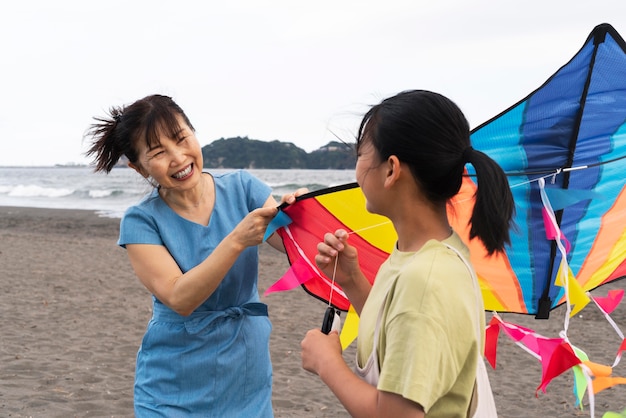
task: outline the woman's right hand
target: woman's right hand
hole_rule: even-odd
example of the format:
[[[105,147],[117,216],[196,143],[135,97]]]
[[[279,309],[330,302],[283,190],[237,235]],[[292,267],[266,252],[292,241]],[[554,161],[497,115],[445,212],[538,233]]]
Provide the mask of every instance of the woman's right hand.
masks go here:
[[[231,233],[230,236],[237,243],[242,246],[242,250],[245,248],[258,245],[262,243],[268,225],[276,215],[279,209],[275,206],[258,208],[249,213],[235,228]]]
[[[356,248],[348,244],[348,234],[344,229],[339,229],[333,233],[326,233],[323,242],[318,243],[317,247],[318,253],[315,257],[315,261],[318,267],[329,277],[334,277],[336,282],[343,287],[350,283],[361,274],[361,272],[358,261],[358,253]],[[338,256],[337,263],[334,262]]]

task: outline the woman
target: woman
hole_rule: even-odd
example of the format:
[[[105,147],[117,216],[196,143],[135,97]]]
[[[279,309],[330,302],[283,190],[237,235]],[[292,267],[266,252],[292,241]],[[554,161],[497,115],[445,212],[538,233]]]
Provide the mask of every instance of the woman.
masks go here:
[[[182,109],[170,97],[151,95],[123,108],[112,108],[108,118],[98,118],[88,133],[94,139],[87,155],[94,156],[96,171],[109,172],[123,155],[129,160],[128,165],[156,186],[140,203],[129,208],[121,221],[119,245],[126,248],[132,266],[138,278],[153,295],[153,314],[137,356],[134,396],[136,417],[211,416],[272,417],[271,394],[272,373],[269,350],[270,321],[267,316],[267,306],[260,303],[257,289],[258,263],[257,245],[261,243],[267,226],[277,212],[277,204],[269,187],[245,171],[219,175],[204,174],[202,151],[191,124]],[[272,236],[267,241],[275,248],[284,251],[280,237]],[[283,201],[293,201],[295,195],[284,195]]]
[[[509,239],[509,231],[513,210],[513,199],[506,178],[500,167],[486,155],[471,148],[468,122],[458,107],[447,98],[429,91],[406,91],[387,99],[370,109],[363,119],[358,132],[356,178],[366,198],[367,211],[389,217],[398,235],[396,247],[380,268],[372,287],[360,270],[356,249],[350,245],[348,235],[344,230],[326,234],[323,242],[318,245],[317,264],[329,277],[333,274],[360,316],[356,374],[344,362],[337,332],[323,335],[319,329],[309,331],[302,342],[302,364],[305,369],[318,375],[332,390],[353,417],[466,417],[469,413],[482,339],[478,334],[485,328],[482,300],[470,266],[468,249],[448,223],[446,204],[460,189],[465,163],[471,163],[476,168],[478,183],[475,206],[471,219],[471,237],[482,240],[490,254],[502,250]]]

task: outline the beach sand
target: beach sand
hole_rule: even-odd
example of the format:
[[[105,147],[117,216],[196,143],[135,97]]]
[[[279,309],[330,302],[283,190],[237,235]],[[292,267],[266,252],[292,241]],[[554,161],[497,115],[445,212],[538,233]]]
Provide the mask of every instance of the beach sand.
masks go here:
[[[151,313],[150,296],[134,275],[124,250],[116,245],[120,219],[101,218],[91,211],[0,207],[0,417],[131,417],[135,355]],[[274,408],[276,417],[348,417],[341,405],[316,376],[302,370],[300,360],[300,341],[308,329],[320,326],[326,305],[298,289],[261,298],[268,305],[273,327],[271,349],[274,371]],[[569,371],[552,381],[545,393],[534,394],[541,380],[541,368],[538,361],[501,334],[498,348],[497,369],[488,368],[500,417],[549,417],[590,416],[585,396],[583,412],[575,407],[572,392],[573,377]],[[619,338],[594,306],[590,305],[571,321],[569,335],[571,342],[586,351],[592,361],[611,365],[620,342]],[[287,270],[287,258],[265,244],[260,247],[260,290],[261,294]],[[563,326],[563,309],[557,308],[547,321],[519,315],[502,315],[505,320],[527,326],[546,336],[556,337]],[[620,411],[626,408],[626,386],[621,385],[596,395],[596,416],[600,418],[606,410]],[[626,331],[626,301],[611,316]],[[596,289],[593,294],[604,295],[610,289],[624,288],[626,283],[622,281]],[[614,369],[614,375],[626,376],[626,360]],[[343,354],[351,366],[354,358],[354,344]]]

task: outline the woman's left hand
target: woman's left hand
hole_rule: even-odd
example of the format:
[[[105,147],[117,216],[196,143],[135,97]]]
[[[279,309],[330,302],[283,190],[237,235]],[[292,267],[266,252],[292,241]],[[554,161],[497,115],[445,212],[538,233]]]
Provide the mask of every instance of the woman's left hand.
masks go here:
[[[313,329],[307,332],[301,343],[302,353],[301,351],[302,367],[306,370],[321,376],[325,370],[333,370],[338,362],[344,362],[342,355],[342,349],[340,339],[337,331],[332,331],[327,335],[322,333],[320,329]]]
[[[308,188],[300,188],[295,191],[296,192],[285,194],[281,197],[280,205],[285,204],[283,203],[290,204],[291,204],[295,202],[297,197],[307,193],[309,192]]]
[[[295,192],[286,194],[282,196],[280,203],[277,203],[274,197],[270,196],[266,202],[265,201],[264,207],[271,207],[275,208],[283,204],[291,204],[295,202],[297,197],[304,194],[308,193],[310,191],[306,188],[299,188]],[[273,234],[266,240],[271,246],[279,251],[284,253],[286,252],[281,238],[277,234]]]

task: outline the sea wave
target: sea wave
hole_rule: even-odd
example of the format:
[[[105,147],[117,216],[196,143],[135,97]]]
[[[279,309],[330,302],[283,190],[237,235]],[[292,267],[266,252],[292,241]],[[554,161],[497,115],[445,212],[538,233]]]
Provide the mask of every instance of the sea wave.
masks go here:
[[[126,198],[135,196],[140,197],[146,193],[131,190],[113,189],[92,189],[88,190],[80,189],[49,187],[45,187],[37,185],[16,185],[14,186],[0,186],[0,195],[4,195],[15,198],[23,197],[24,198],[59,198],[70,197],[86,199]]]
[[[87,195],[91,198],[96,198],[94,199],[103,198],[107,198],[113,196],[114,192],[113,190],[90,190]]]
[[[289,182],[285,183],[267,183],[273,189],[275,193],[282,191],[286,192],[284,193],[292,192],[300,188],[306,188],[311,191],[319,190],[331,186],[331,185],[319,183],[296,183]]]
[[[4,187],[9,191],[5,193],[11,197],[41,197],[54,198],[68,196],[74,193],[74,189],[64,188],[54,188],[44,187],[36,185],[17,185],[10,188]]]
[[[95,210],[102,216],[118,218],[122,216],[128,207],[139,202],[153,187],[133,170],[125,169],[115,169],[107,175],[94,174],[91,169],[79,167],[62,167],[34,168],[30,167],[14,168],[0,167],[0,206],[14,206]],[[312,191],[354,181],[354,172],[341,170],[267,170],[249,170],[256,176],[271,187],[273,196],[278,200],[285,194],[304,187]],[[220,169],[208,171],[214,174],[233,170]]]

